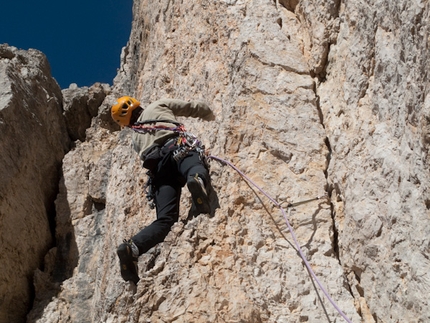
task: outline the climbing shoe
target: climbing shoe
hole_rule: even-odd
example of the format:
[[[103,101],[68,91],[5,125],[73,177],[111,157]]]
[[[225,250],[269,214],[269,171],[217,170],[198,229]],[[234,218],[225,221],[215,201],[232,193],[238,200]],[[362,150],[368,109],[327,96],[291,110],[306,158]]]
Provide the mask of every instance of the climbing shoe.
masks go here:
[[[131,281],[137,284],[140,279],[138,275],[138,264],[137,266],[138,260],[139,252],[137,247],[132,240],[124,240],[124,242],[118,247],[117,252],[120,261],[121,273],[122,278],[126,281]]]
[[[193,205],[194,209],[196,210],[197,214],[206,213],[210,213],[210,207],[209,200],[205,186],[205,185],[201,177],[200,178],[197,173],[195,176],[189,178],[187,185],[192,197]]]

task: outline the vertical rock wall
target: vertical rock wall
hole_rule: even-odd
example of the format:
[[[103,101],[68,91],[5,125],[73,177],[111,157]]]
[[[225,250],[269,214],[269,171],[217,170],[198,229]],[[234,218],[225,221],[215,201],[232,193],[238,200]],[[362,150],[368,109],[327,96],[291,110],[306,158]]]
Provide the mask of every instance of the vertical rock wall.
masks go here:
[[[134,2],[134,18],[130,40],[121,57],[121,68],[116,78],[112,94],[107,96],[85,137],[64,159],[62,180],[57,201],[57,240],[64,239],[46,256],[45,269],[36,273],[36,304],[27,322],[340,322],[344,320],[315,285],[299,257],[280,210],[246,184],[234,170],[212,161],[211,174],[221,207],[213,217],[203,216],[188,220],[189,193],[183,190],[180,219],[164,242],[139,258],[140,282],[136,288],[121,281],[115,247],[156,217],[146,204],[144,187],[146,176],[130,144],[130,132],[118,130],[109,119],[109,107],[118,95],[133,95],[145,104],[162,97],[206,100],[214,109],[216,121],[185,120],[188,130],[200,136],[213,155],[228,159],[283,205],[326,194],[330,197],[295,207],[288,216],[301,247],[321,283],[352,322],[427,322],[430,315],[426,294],[429,288],[428,133],[429,88],[428,83],[429,4],[425,1],[310,1],[229,0],[188,2],[172,0]],[[55,253],[67,262],[65,279],[55,297],[44,298],[47,284],[55,275]]]
[[[182,3],[162,0],[156,7],[143,3],[134,7],[136,17],[122,72],[117,76],[117,89],[125,88],[133,78],[133,93],[145,103],[163,96],[206,99],[214,108],[217,119],[212,125],[187,120],[190,128],[201,136],[214,154],[230,160],[282,203],[323,195],[327,186],[325,175],[329,152],[325,142],[325,133],[321,122],[314,82],[303,50],[305,43],[300,33],[303,28],[296,16],[281,5],[267,1]],[[213,163],[212,174],[220,199],[221,208],[212,220],[202,217],[191,224],[187,222],[172,239],[180,239],[167,251],[185,264],[175,264],[173,259],[162,254],[158,257],[163,265],[153,274],[149,272],[148,286],[137,290],[138,307],[144,306],[139,315],[155,321],[200,322],[230,320],[253,322],[281,322],[316,321],[339,316],[327,302],[320,303],[319,296],[295,251],[280,212],[263,199],[263,204],[234,171]],[[337,254],[330,204],[324,201],[303,206],[292,212],[291,220],[305,252],[330,292],[352,318],[358,318]],[[180,240],[186,241],[185,250]]]
[[[164,242],[140,258],[139,266],[142,279],[135,291],[121,280],[115,250],[118,244],[155,218],[154,211],[147,208],[143,188],[146,177],[130,145],[130,137],[127,131],[112,134],[100,128],[101,122],[94,120],[92,136],[67,155],[64,161],[64,181],[67,192],[57,200],[57,205],[70,210],[70,219],[79,257],[72,277],[63,283],[61,293],[42,311],[30,317],[31,322],[52,322],[59,317],[82,322],[213,322],[232,321],[255,322],[280,322],[315,321],[339,319],[339,315],[316,288],[297,254],[281,213],[268,200],[257,194],[231,169],[212,162],[211,173],[221,206],[213,218],[201,216],[188,221],[189,193],[184,189],[181,211],[181,219]],[[211,104],[217,117],[213,123],[186,119],[187,128],[201,137],[213,154],[232,161],[270,194],[284,204],[326,194],[326,173],[329,151],[325,142],[326,135],[322,124],[314,82],[303,51],[304,43],[298,33],[302,27],[296,16],[281,6],[265,1],[221,3],[202,2],[198,4],[163,1],[155,4],[135,3],[132,35],[122,57],[122,68],[115,81],[114,95],[133,94],[144,104],[161,97],[175,97],[185,99],[203,99]],[[303,250],[325,287],[350,318],[360,320],[338,257],[330,203],[325,199],[296,208],[291,214],[291,221]],[[106,109],[113,101],[113,96],[106,100]]]
[[[32,283],[35,268],[43,268],[43,258],[53,243],[52,232],[55,220],[54,200],[58,189],[61,162],[68,147],[69,142],[62,113],[62,95],[59,87],[50,74],[49,64],[43,54],[35,50],[23,51],[0,44],[0,159],[1,163],[0,174],[0,298],[0,322],[25,322],[26,313],[30,310],[34,296]]]
[[[430,241],[428,144],[430,84],[428,76],[430,64],[429,37],[430,10],[428,1],[372,1],[368,3],[353,1],[341,5],[339,15],[342,19],[336,44],[331,45],[325,74],[317,88],[326,129],[332,151],[328,175],[333,192],[333,200],[342,263],[349,278],[351,289],[362,311],[371,314],[377,322],[424,322],[430,320],[429,302],[426,296],[430,287],[429,262]]]

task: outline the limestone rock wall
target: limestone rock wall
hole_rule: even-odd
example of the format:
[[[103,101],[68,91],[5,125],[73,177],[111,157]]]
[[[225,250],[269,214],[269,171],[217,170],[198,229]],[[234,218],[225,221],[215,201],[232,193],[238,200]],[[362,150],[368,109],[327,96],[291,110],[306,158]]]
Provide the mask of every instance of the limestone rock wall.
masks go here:
[[[346,2],[340,6],[341,21],[336,44],[331,45],[325,74],[317,88],[326,131],[331,147],[331,159],[328,171],[329,184],[333,192],[332,196],[336,227],[339,233],[339,247],[342,263],[349,278],[352,292],[363,313],[368,312],[378,322],[424,322],[430,319],[428,299],[421,297],[429,291],[429,259],[429,169],[428,165],[429,80],[428,76],[430,64],[429,47],[429,2],[389,1],[372,1],[366,4],[360,1]]]
[[[64,158],[56,205],[55,247],[46,254],[43,268],[36,270],[34,278],[36,297],[27,322],[311,322],[339,322],[346,321],[328,301],[305,268],[280,210],[243,180],[234,170],[215,161],[211,161],[211,177],[221,205],[213,217],[203,215],[188,220],[189,193],[183,189],[180,219],[165,241],[139,258],[140,281],[136,288],[122,281],[115,252],[117,245],[156,218],[145,199],[145,174],[130,144],[130,131],[118,129],[109,118],[109,108],[118,95],[133,95],[145,104],[162,97],[206,100],[213,108],[217,120],[210,122],[184,118],[188,130],[198,135],[214,155],[233,163],[282,205],[321,196],[327,197],[289,209],[288,217],[302,251],[323,286],[351,322],[427,322],[430,318],[427,296],[430,282],[429,245],[428,134],[430,101],[428,76],[429,62],[429,1],[383,0],[366,1],[258,0],[189,1],[161,0],[157,2],[143,0],[134,2],[134,18],[129,42],[122,52],[120,70],[98,111],[85,120],[86,126],[74,128],[80,139]],[[64,94],[67,103],[86,95],[77,88]]]
[[[5,45],[0,45],[0,196],[0,268],[0,322],[24,322],[27,313],[31,307],[34,295],[32,283],[34,270],[43,267],[43,258],[53,244],[52,230],[55,224],[55,212],[54,201],[57,193],[62,160],[69,146],[69,142],[62,113],[62,97],[60,88],[51,76],[48,61],[41,52],[34,50],[24,51]]]
[[[316,289],[296,252],[281,213],[259,194],[255,193],[233,170],[212,161],[211,173],[221,206],[213,218],[204,215],[188,221],[189,194],[184,188],[180,219],[165,242],[140,258],[139,266],[142,279],[135,290],[121,280],[115,251],[118,244],[155,218],[154,211],[148,208],[143,190],[146,176],[130,146],[130,134],[126,131],[110,133],[96,118],[87,134],[94,133],[65,157],[63,166],[74,171],[64,171],[64,182],[68,193],[57,200],[57,208],[66,205],[69,210],[78,256],[73,276],[64,282],[60,294],[43,310],[30,316],[29,322],[51,322],[60,317],[83,322],[214,322],[231,321],[254,322],[289,322],[339,319],[339,315],[327,301],[320,301],[321,292]],[[161,97],[207,100],[214,109],[216,120],[210,123],[199,120],[186,120],[187,128],[201,137],[213,154],[230,160],[283,204],[326,194],[327,185],[326,174],[329,151],[325,142],[326,135],[322,124],[315,87],[303,50],[304,43],[300,37],[295,37],[302,27],[295,15],[281,6],[263,1],[244,3],[179,3],[163,1],[157,4],[135,3],[133,28],[129,43],[122,56],[122,67],[116,79],[113,94],[105,100],[107,110],[115,95],[133,94],[144,104]],[[359,317],[337,254],[331,206],[327,199],[294,209],[290,219],[305,253],[324,285],[350,318],[358,321]]]

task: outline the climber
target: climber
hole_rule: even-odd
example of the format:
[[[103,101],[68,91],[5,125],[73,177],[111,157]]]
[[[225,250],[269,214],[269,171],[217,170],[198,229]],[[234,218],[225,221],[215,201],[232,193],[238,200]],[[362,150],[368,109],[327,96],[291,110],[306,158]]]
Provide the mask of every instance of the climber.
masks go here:
[[[149,176],[149,188],[152,192],[149,196],[149,200],[153,199],[156,210],[156,220],[144,228],[129,240],[125,240],[118,248],[117,252],[120,262],[122,278],[126,281],[131,281],[137,284],[139,280],[137,262],[139,256],[164,240],[173,225],[179,219],[179,202],[182,188],[186,183],[191,195],[194,215],[212,212],[208,196],[208,188],[212,189],[208,169],[204,160],[204,149],[195,138],[191,138],[180,123],[176,120],[175,116],[193,117],[209,121],[214,120],[214,115],[208,105],[199,101],[187,102],[175,99],[162,99],[149,104],[146,108],[142,108],[136,98],[125,96],[118,99],[111,109],[111,115],[114,121],[121,126],[133,129],[132,140],[133,147],[139,155]]]

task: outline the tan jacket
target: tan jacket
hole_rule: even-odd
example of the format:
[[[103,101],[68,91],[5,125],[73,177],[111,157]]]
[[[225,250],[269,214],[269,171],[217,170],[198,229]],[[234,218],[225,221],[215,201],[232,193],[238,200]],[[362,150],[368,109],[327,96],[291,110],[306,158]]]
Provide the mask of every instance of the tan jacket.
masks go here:
[[[138,120],[139,122],[156,119],[161,120],[169,120],[176,121],[175,116],[193,117],[195,118],[199,117],[205,120],[212,120],[214,116],[212,111],[206,103],[199,101],[194,101],[188,102],[175,99],[162,99],[152,103],[144,109]],[[145,155],[153,145],[158,145],[162,146],[168,138],[176,136],[177,134],[171,131],[165,130],[159,130],[152,133],[143,134],[135,132],[132,134],[133,147],[139,155],[139,156],[143,161]],[[175,127],[175,125],[168,123],[158,123],[161,125],[165,125],[171,127]]]

